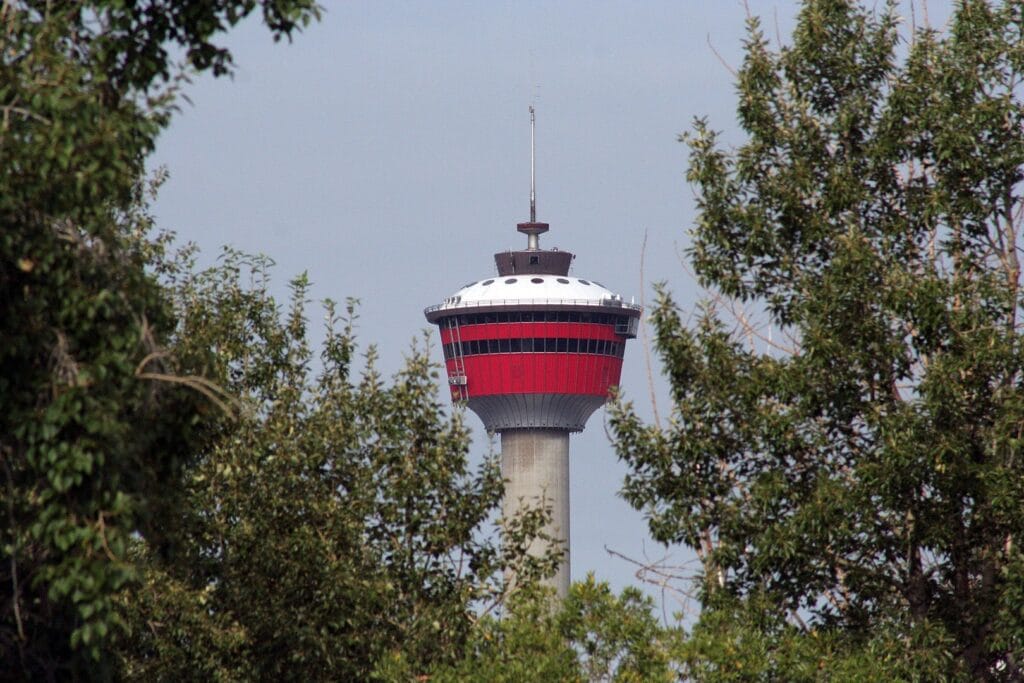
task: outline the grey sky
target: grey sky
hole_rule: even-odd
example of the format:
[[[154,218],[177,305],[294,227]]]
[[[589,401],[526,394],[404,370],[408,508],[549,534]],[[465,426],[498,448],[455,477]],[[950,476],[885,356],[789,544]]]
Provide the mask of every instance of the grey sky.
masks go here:
[[[467,282],[493,273],[493,252],[526,244],[514,225],[528,217],[530,103],[538,112],[538,218],[552,225],[541,246],[557,246],[577,254],[573,274],[598,280],[627,297],[651,294],[651,282],[666,279],[682,304],[691,305],[700,295],[677,257],[694,214],[692,192],[685,183],[686,149],[675,139],[697,115],[707,115],[716,129],[733,130],[735,102],[732,76],[709,45],[734,67],[740,60],[745,11],[742,2],[676,2],[562,2],[326,3],[326,15],[291,44],[275,45],[255,22],[242,27],[229,39],[239,68],[235,80],[200,78],[188,91],[191,100],[161,139],[152,163],[166,165],[172,175],[155,206],[159,224],[200,245],[208,263],[225,243],[276,259],[276,291],[284,295],[289,277],[308,270],[315,298],[361,298],[360,339],[378,344],[386,373],[397,370],[412,338],[427,326],[421,311]],[[591,571],[619,587],[632,581],[632,566],[605,553],[605,546],[634,557],[660,557],[665,551],[649,540],[641,513],[631,510],[617,495],[625,471],[606,438],[603,411],[592,417],[585,433],[572,439],[572,571],[575,579]],[[650,415],[642,348],[635,342],[627,349],[622,388]],[[750,10],[763,16],[769,35],[790,33],[792,3],[750,1]],[[489,447],[474,415],[466,419],[477,429],[473,452],[480,457]],[[648,232],[646,282],[640,282],[641,241]],[[666,386],[656,365],[656,391],[667,414]],[[669,552],[681,563],[689,554],[677,547]]]

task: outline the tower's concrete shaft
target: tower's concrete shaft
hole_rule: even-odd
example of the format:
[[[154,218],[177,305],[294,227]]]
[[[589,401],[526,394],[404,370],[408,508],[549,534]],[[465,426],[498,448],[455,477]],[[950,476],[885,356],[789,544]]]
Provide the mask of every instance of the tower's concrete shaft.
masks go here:
[[[551,508],[551,519],[544,532],[562,543],[564,548],[564,559],[557,572],[547,583],[555,589],[560,598],[567,597],[570,580],[569,551],[570,518],[569,467],[569,431],[549,429],[519,429],[501,431],[501,471],[506,483],[503,511],[506,518],[511,518],[524,506],[535,507],[539,505]],[[536,539],[530,549],[531,554],[541,555],[547,550],[547,543]]]

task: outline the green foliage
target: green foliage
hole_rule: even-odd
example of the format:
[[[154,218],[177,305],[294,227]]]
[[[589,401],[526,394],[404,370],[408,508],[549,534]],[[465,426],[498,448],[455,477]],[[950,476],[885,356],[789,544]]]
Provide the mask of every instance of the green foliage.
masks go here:
[[[685,138],[692,151],[688,178],[696,187],[699,212],[689,253],[701,283],[716,293],[692,330],[686,328],[670,296],[663,290],[653,316],[657,344],[672,385],[675,418],[665,431],[643,424],[626,404],[612,417],[620,454],[632,469],[623,490],[630,503],[647,512],[654,537],[698,549],[704,568],[701,592],[705,610],[689,644],[694,678],[716,680],[748,676],[787,679],[824,678],[1015,678],[1024,664],[1019,578],[1024,501],[1021,452],[1022,401],[1019,244],[1024,117],[1019,87],[1024,71],[1024,3],[960,2],[945,34],[921,29],[901,42],[893,6],[876,14],[844,0],[806,0],[790,45],[775,52],[752,19],[743,67],[738,76],[738,114],[747,141],[728,152],[702,119]],[[721,319],[722,306],[732,300],[763,308],[784,344],[770,353],[757,353],[742,340],[760,333],[749,327],[737,335]]]
[[[948,680],[951,666],[950,643],[943,633],[924,624],[905,627],[880,621],[864,632],[856,633],[826,626],[807,627],[789,620],[773,597],[765,594],[748,594],[741,599],[729,598],[718,600],[702,612],[700,620],[680,643],[675,652],[680,668],[689,680],[725,682],[759,680],[810,681],[925,681]]]
[[[613,595],[607,584],[597,582],[592,574],[584,581],[573,584],[558,621],[559,631],[568,639],[576,653],[584,680],[591,681],[605,680],[637,683],[674,680],[671,668],[671,630],[662,628],[651,613],[653,601],[634,588],[627,588],[618,596]]]
[[[206,421],[199,412],[208,403],[188,376],[190,358],[166,354],[166,342],[176,323],[168,298],[147,268],[158,254],[135,239],[149,222],[138,210],[143,162],[171,111],[175,89],[166,48],[186,45],[196,69],[226,70],[231,57],[210,42],[220,28],[234,23],[257,7],[254,2],[117,3],[4,2],[0,14],[0,290],[3,342],[0,346],[0,506],[5,521],[0,530],[0,582],[9,598],[0,602],[0,660],[12,676],[48,678],[109,675],[107,645],[122,625],[111,600],[135,575],[126,553],[133,533],[158,538],[175,494],[176,473],[202,440]],[[275,35],[284,35],[316,14],[305,0],[281,0],[260,5]]]
[[[163,353],[164,330],[173,327],[172,311],[158,285],[144,270],[144,257],[124,235],[112,232],[96,239],[63,222],[27,234],[18,223],[0,237],[6,255],[19,254],[4,262],[5,343],[0,351],[0,404],[3,410],[0,443],[4,483],[0,496],[5,520],[0,578],[14,599],[3,602],[0,638],[4,658],[13,668],[42,675],[68,675],[85,667],[101,673],[103,645],[120,625],[110,599],[134,574],[125,556],[131,532],[159,533],[158,525],[170,496],[164,485],[188,456],[188,447],[199,439],[201,395],[159,378],[179,375],[179,362]]]
[[[470,631],[472,609],[505,599],[504,570],[513,565],[523,569],[517,580],[528,586],[533,577],[554,566],[549,558],[529,559],[524,549],[546,520],[544,516],[510,525],[506,549],[483,532],[500,502],[503,488],[498,467],[492,460],[474,471],[468,466],[468,436],[459,416],[446,417],[437,395],[438,375],[423,346],[415,348],[391,383],[378,374],[372,347],[360,376],[354,376],[353,301],[342,318],[328,301],[326,342],[318,359],[309,345],[305,307],[308,285],[304,276],[292,281],[292,303],[283,311],[267,291],[269,261],[227,251],[217,267],[194,275],[189,267],[170,273],[182,323],[174,343],[175,352],[191,357],[207,353],[205,372],[232,396],[237,420],[226,423],[184,472],[186,498],[164,545],[138,543],[147,581],[122,596],[122,611],[132,630],[124,643],[122,664],[128,677],[175,681],[202,672],[205,679],[366,680],[380,661],[396,652],[419,669],[457,656]]]
[[[606,583],[597,582],[591,574],[585,581],[573,584],[564,603],[558,605],[549,593],[542,590],[527,590],[516,594],[502,618],[484,617],[476,625],[459,661],[434,667],[425,679],[439,682],[475,681],[502,682],[535,681],[592,681],[651,682],[676,680],[673,662],[675,644],[674,631],[661,627],[651,613],[652,603],[635,589],[627,589],[619,596],[614,595]],[[405,681],[414,679],[418,670],[400,656],[385,662],[378,673],[384,680]]]

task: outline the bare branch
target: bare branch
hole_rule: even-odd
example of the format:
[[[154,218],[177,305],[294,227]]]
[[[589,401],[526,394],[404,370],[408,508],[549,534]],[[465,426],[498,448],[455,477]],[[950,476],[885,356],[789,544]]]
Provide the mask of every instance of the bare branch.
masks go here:
[[[143,372],[135,374],[139,378],[172,383],[181,384],[201,393],[218,406],[230,419],[234,419],[235,415],[228,403],[234,403],[237,407],[241,407],[236,399],[228,394],[220,387],[206,378],[194,375],[182,376],[171,375],[163,373],[155,373]]]
[[[637,560],[611,548],[604,546],[605,551],[611,556],[623,560],[637,568],[635,574],[637,580],[646,584],[657,586],[661,593],[662,618],[665,625],[669,625],[668,613],[665,606],[667,595],[671,595],[682,608],[684,612],[694,612],[690,604],[698,598],[689,588],[680,588],[679,584],[691,584],[697,579],[697,575],[693,573],[683,573],[684,565],[672,565],[666,563],[668,556],[654,562]]]
[[[22,645],[26,639],[20,608],[20,598],[21,594],[18,575],[17,562],[17,549],[18,543],[16,519],[14,509],[15,492],[13,476],[9,461],[10,449],[4,448],[4,454],[2,458],[8,491],[7,500],[7,508],[9,527],[12,537],[10,560],[10,567],[12,587],[12,601],[18,637],[19,654],[24,662],[24,654]]]
[[[646,317],[642,315],[640,325],[641,343],[643,347],[650,399],[655,423],[660,431],[661,424],[654,385],[651,356],[650,342]],[[641,249],[640,266],[640,306],[645,309],[645,293],[646,289],[645,268],[645,258],[648,234],[645,228]]]
[[[710,34],[707,34],[706,39],[708,47],[726,70],[734,77],[738,76],[737,70],[727,63],[720,53],[717,50],[712,43],[710,38]]]

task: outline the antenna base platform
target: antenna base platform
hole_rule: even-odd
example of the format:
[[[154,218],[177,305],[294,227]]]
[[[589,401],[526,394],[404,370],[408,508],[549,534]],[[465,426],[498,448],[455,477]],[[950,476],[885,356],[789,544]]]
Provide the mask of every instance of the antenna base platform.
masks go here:
[[[500,276],[539,274],[567,276],[574,255],[568,251],[548,250],[523,250],[501,252],[494,255],[496,265]]]
[[[549,229],[549,224],[541,222],[526,222],[517,224],[517,230],[522,233],[529,235],[538,235],[547,232]]]

